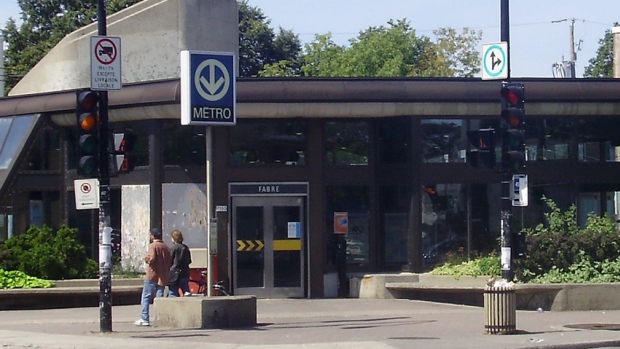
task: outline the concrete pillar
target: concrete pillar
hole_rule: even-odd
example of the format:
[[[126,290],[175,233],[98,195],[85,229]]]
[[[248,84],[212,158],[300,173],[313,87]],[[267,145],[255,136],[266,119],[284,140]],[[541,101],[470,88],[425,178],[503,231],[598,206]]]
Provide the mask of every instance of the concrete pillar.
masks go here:
[[[613,77],[616,78],[620,78],[620,27],[617,26],[612,28],[613,40]]]

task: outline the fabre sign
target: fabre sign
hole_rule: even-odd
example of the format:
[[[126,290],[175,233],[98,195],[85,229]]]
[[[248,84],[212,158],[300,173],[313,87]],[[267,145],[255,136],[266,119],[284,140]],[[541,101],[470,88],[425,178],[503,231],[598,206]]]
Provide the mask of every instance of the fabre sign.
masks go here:
[[[181,51],[181,125],[236,125],[236,96],[235,83],[236,79],[235,58],[233,53],[193,51]]]

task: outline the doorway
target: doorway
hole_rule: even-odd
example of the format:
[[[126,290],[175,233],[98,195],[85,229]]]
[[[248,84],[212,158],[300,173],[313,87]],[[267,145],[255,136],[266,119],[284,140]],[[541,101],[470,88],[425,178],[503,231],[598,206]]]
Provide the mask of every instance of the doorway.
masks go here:
[[[232,232],[233,276],[234,294],[243,295],[254,295],[261,298],[300,298],[305,297],[304,271],[305,267],[304,259],[305,253],[305,224],[304,203],[305,197],[287,196],[234,196],[232,200]]]

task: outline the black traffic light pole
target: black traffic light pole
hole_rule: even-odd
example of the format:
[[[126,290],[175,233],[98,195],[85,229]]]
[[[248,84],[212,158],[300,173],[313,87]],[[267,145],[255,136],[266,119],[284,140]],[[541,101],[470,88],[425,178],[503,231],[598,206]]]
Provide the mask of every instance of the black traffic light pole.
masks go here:
[[[112,332],[111,295],[111,232],[112,232],[110,215],[110,176],[108,144],[109,135],[108,122],[108,94],[105,90],[99,92],[99,179],[100,195],[99,218],[99,261],[100,277],[99,281],[100,291],[100,332]],[[101,36],[107,36],[107,30],[105,0],[98,0],[97,10],[98,28],[98,34]]]
[[[512,213],[512,203],[510,197],[510,190],[512,178],[512,174],[509,167],[508,161],[502,158],[501,165],[501,258],[502,278],[509,282],[513,281],[514,275],[512,263],[513,259],[511,254],[512,246],[510,227],[510,220]],[[507,80],[510,81],[510,52],[509,17],[509,0],[501,0],[500,14],[501,18],[501,41],[507,43]],[[508,149],[507,140],[502,140],[502,157],[507,153]],[[501,128],[507,128],[503,124]]]

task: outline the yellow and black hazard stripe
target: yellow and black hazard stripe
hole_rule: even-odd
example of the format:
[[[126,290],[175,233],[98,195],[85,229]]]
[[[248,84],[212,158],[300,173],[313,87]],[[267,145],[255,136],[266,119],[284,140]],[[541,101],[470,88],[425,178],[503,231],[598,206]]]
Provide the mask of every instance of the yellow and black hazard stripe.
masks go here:
[[[264,249],[264,245],[263,241],[259,240],[237,240],[237,251],[260,251]]]

